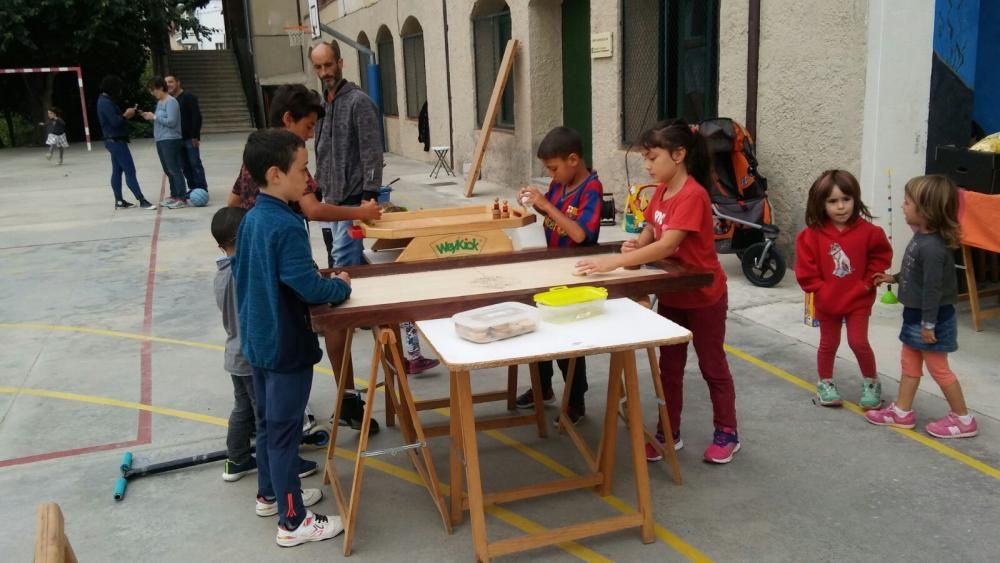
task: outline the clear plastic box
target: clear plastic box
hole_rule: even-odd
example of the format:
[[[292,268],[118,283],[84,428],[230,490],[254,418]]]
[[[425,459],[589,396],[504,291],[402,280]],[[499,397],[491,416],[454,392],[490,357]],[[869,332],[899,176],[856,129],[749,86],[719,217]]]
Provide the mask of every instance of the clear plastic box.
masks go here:
[[[516,302],[506,302],[458,313],[452,316],[456,332],[461,338],[478,343],[486,343],[504,339],[532,332],[537,328],[539,312],[534,307]]]
[[[608,294],[606,288],[587,286],[580,286],[572,287],[560,286],[535,295],[534,299],[543,321],[551,323],[565,323],[583,319],[602,314],[604,309]]]

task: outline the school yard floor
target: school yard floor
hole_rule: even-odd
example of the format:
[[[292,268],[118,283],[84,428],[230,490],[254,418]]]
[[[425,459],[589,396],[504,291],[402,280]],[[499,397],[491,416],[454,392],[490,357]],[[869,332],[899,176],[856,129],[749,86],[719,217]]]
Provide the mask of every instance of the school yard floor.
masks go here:
[[[217,251],[209,232],[210,217],[223,202],[240,165],[243,137],[221,135],[203,140],[212,201],[207,208],[114,211],[108,183],[109,161],[100,143],[89,153],[74,144],[61,167],[44,159],[42,149],[0,151],[0,522],[0,560],[31,560],[37,504],[57,501],[65,512],[67,533],[81,561],[323,561],[341,559],[342,538],[282,551],[274,543],[275,521],[253,515],[254,476],[231,484],[221,481],[221,462],[133,481],[121,503],[111,497],[123,451],[134,451],[138,465],[222,449],[233,391],[222,365],[223,332],[211,289]],[[981,334],[973,332],[966,312],[954,365],[980,422],[979,438],[947,442],[927,438],[921,424],[946,412],[946,406],[929,378],[918,398],[919,431],[896,431],[867,425],[856,408],[822,409],[810,403],[817,330],[802,326],[800,297],[791,272],[777,289],[749,287],[733,257],[723,258],[730,275],[729,357],[737,386],[742,450],[730,466],[709,466],[700,457],[711,435],[711,409],[694,359],[689,362],[680,460],[685,484],[674,486],[661,462],[650,467],[658,541],[644,546],[635,530],[522,554],[508,560],[663,561],[996,561],[1000,548],[1000,375],[996,353],[1000,322],[989,321]],[[413,474],[404,456],[384,457],[366,476],[354,561],[469,561],[473,556],[468,520],[447,537],[424,490],[412,483]],[[479,436],[486,488],[542,481],[584,469],[568,440],[557,435],[542,440],[527,427]],[[491,539],[633,510],[634,492],[626,450],[619,446],[614,497],[581,492],[503,505],[487,517]],[[431,165],[389,157],[386,180],[402,175],[392,199],[411,208],[462,205],[461,184],[449,178],[427,179]],[[896,396],[899,309],[876,306],[872,332],[887,399]],[[589,362],[588,417],[579,427],[595,444],[606,388],[606,358]],[[162,176],[152,142],[136,141],[132,146],[144,192],[155,202],[164,195]],[[835,374],[847,399],[858,399],[857,366],[845,344]],[[440,368],[414,380],[414,392],[425,397],[446,395],[448,375]],[[317,374],[310,406],[328,415],[335,386],[327,370]],[[655,408],[644,358],[639,360],[646,423],[653,424]],[[371,339],[360,333],[355,341],[357,373],[366,374]],[[447,441],[438,438],[430,444],[442,480],[447,480]],[[484,183],[474,201],[514,196],[511,190]],[[371,447],[387,447],[401,442],[397,429],[384,429]],[[503,387],[501,374],[485,372],[476,376],[480,387]],[[350,451],[358,434],[343,430],[339,446]],[[336,506],[329,494],[315,509],[330,514]],[[541,243],[540,233],[518,233],[521,242]],[[321,258],[322,240],[313,232],[314,253]],[[606,228],[602,238],[622,237],[618,228]],[[306,478],[303,486],[320,487],[320,476]],[[304,455],[318,461],[323,453],[314,449]],[[444,420],[439,414],[425,413],[425,421]],[[381,399],[375,415],[385,421]],[[504,407],[480,406],[480,413]]]

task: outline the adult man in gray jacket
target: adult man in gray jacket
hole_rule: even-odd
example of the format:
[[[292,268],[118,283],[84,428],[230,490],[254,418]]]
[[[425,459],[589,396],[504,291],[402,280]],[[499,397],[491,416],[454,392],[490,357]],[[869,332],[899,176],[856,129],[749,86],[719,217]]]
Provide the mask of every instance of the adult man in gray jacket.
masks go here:
[[[375,200],[382,183],[383,150],[379,113],[373,101],[356,85],[343,79],[343,62],[338,42],[319,43],[310,50],[309,56],[315,72],[323,83],[325,117],[316,124],[315,136],[317,165],[315,177],[324,202],[342,206],[356,206],[367,200]],[[333,236],[331,253],[332,265],[337,268],[363,264],[363,240],[350,238],[348,230],[353,221],[333,222]]]

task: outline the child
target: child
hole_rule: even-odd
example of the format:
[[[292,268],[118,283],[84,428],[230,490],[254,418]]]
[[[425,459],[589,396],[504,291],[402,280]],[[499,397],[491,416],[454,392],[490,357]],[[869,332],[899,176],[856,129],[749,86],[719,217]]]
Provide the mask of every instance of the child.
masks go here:
[[[901,363],[902,375],[896,402],[883,409],[868,411],[865,418],[873,424],[910,429],[915,428],[915,416],[911,409],[924,364],[940,387],[951,410],[948,415],[927,425],[926,433],[938,438],[961,438],[977,436],[977,422],[967,409],[960,384],[948,364],[947,354],[957,350],[957,324],[954,307],[958,293],[953,251],[960,243],[960,228],[957,217],[958,199],[957,188],[949,178],[939,175],[915,177],[906,183],[903,210],[906,222],[916,231],[904,254],[901,272],[895,275],[879,274],[874,278],[877,283],[894,283],[899,285],[899,300],[904,306],[900,339],[903,343]]]
[[[48,110],[47,114],[48,120],[45,125],[47,134],[46,145],[49,147],[46,158],[51,159],[54,149],[58,147],[59,153],[59,165],[63,164],[64,149],[69,147],[65,132],[65,123],[61,118],[61,110],[57,107],[53,107]]]
[[[878,380],[874,354],[868,340],[868,326],[875,295],[874,275],[885,271],[891,264],[892,250],[884,231],[870,222],[872,215],[860,198],[860,185],[854,176],[843,170],[827,170],[816,179],[809,191],[805,222],[807,226],[797,235],[795,274],[803,291],[815,294],[816,316],[820,323],[820,341],[817,353],[817,370],[819,378],[815,391],[820,405],[833,407],[842,405],[842,399],[832,378],[833,367],[841,336],[841,326],[846,322],[848,344],[857,358],[863,379],[859,406],[867,411],[882,406],[881,385]]]
[[[157,101],[155,112],[144,112],[140,115],[146,120],[153,122],[156,150],[164,173],[169,179],[170,197],[162,201],[161,206],[171,209],[188,207],[186,180],[183,174],[182,165],[184,157],[180,110],[178,102],[168,94],[165,79],[160,76],[154,76],[147,81],[147,90]]]
[[[239,225],[247,211],[240,208],[223,208],[216,212],[211,225],[212,233],[219,247],[226,254],[216,260],[218,270],[214,282],[214,287],[217,303],[223,316],[223,325],[227,334],[224,367],[231,375],[234,388],[235,403],[229,419],[227,434],[227,459],[224,465],[223,480],[229,482],[237,481],[247,474],[257,470],[256,460],[251,454],[251,435],[255,426],[256,403],[252,377],[252,368],[243,355],[240,346],[236,297],[230,261],[235,253],[235,241]],[[305,478],[317,472],[317,463],[299,457],[298,472],[299,478]]]
[[[635,266],[670,257],[690,266],[713,272],[713,283],[710,287],[669,293],[658,296],[660,314],[691,331],[702,374],[708,385],[713,409],[714,439],[704,452],[704,460],[718,464],[729,463],[740,448],[735,409],[735,388],[724,350],[728,296],[726,278],[715,251],[711,205],[705,185],[712,180],[710,174],[711,161],[705,140],[684,121],[677,119],[662,121],[644,133],[640,139],[647,171],[659,185],[645,211],[648,222],[638,238],[622,243],[622,254],[581,260],[576,266],[584,273],[608,272],[621,267]],[[659,365],[670,418],[674,450],[681,450],[680,422],[683,399],[683,378],[687,355],[687,344],[661,346]],[[656,449],[647,444],[646,452],[648,461],[657,461],[663,458]],[[665,444],[662,424],[656,439]]]
[[[238,232],[233,267],[236,285],[241,350],[253,368],[254,389],[257,400],[256,412],[258,479],[257,511],[259,515],[280,514],[276,540],[279,546],[288,547],[333,537],[343,530],[340,518],[314,514],[306,508],[306,503],[316,503],[322,496],[320,491],[301,491],[298,474],[298,449],[302,433],[302,416],[310,394],[314,365],[323,357],[317,338],[309,326],[308,304],[338,303],[350,296],[349,277],[344,272],[331,279],[322,278],[312,260],[308,235],[303,222],[287,204],[302,196],[306,186],[308,154],[303,140],[289,131],[270,129],[251,133],[245,149],[243,163],[260,189],[255,206],[244,218]]]
[[[556,248],[596,244],[598,239],[603,188],[596,172],[589,169],[582,156],[582,139],[575,130],[565,127],[556,127],[547,134],[540,143],[537,154],[552,177],[548,190],[544,195],[535,187],[521,187],[517,199],[524,205],[531,205],[545,216],[543,226],[548,248]],[[588,390],[585,356],[576,358],[567,416],[574,425],[585,416],[584,394]],[[553,367],[551,360],[538,363],[544,402],[549,405],[555,402],[552,386]],[[516,398],[516,407],[527,409],[534,408],[533,391],[529,389]],[[567,375],[569,359],[556,360],[565,380]],[[558,417],[555,422],[558,428]]]

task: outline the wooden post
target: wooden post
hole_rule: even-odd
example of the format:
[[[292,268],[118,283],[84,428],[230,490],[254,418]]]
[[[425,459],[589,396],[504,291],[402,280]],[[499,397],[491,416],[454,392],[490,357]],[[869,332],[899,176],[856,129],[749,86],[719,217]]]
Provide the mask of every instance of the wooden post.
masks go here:
[[[519,42],[515,39],[510,39],[507,44],[481,130],[480,137],[475,150],[465,192],[465,197],[471,197],[480,172],[482,160],[491,134],[504,90],[513,65],[515,55]]]
[[[64,531],[64,522],[62,513],[58,505],[54,503],[43,503],[38,507],[37,516],[37,537],[35,547],[34,559],[35,563],[78,563],[74,552]]]

